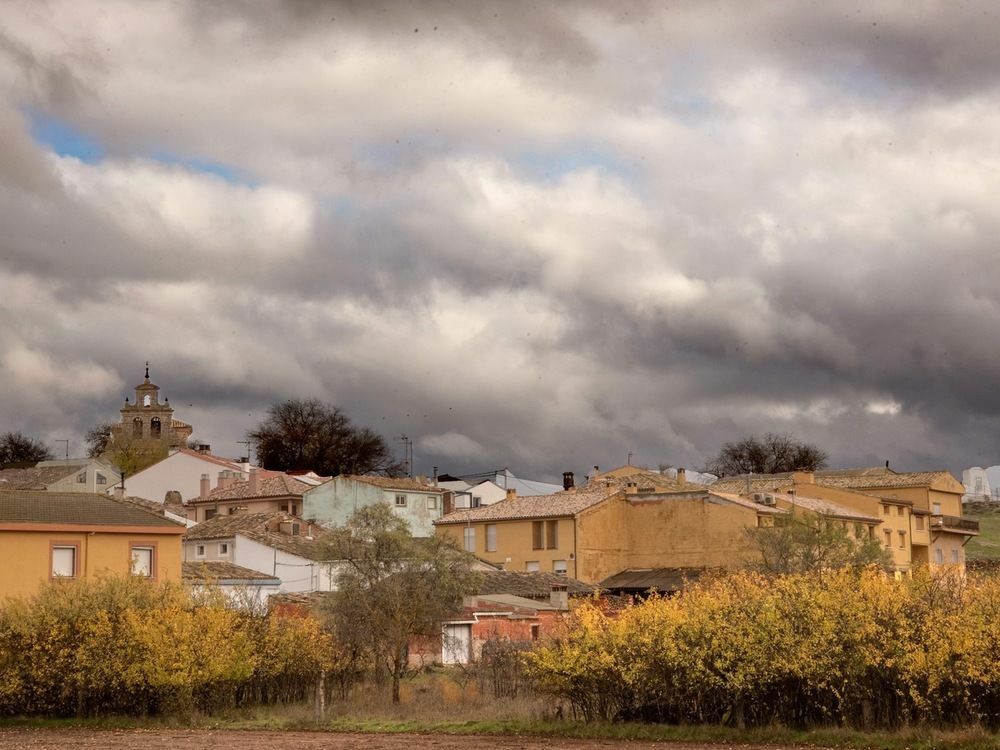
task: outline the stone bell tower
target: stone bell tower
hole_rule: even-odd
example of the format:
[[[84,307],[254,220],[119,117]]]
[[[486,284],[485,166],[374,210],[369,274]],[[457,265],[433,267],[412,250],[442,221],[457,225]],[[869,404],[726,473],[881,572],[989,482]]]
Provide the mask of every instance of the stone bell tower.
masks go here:
[[[121,422],[113,427],[113,436],[162,445],[166,447],[184,447],[193,430],[192,425],[173,419],[173,410],[167,398],[161,403],[159,399],[160,388],[149,380],[149,364],[147,360],[144,381],[135,387],[135,401],[131,404],[126,396],[124,407],[120,408]]]

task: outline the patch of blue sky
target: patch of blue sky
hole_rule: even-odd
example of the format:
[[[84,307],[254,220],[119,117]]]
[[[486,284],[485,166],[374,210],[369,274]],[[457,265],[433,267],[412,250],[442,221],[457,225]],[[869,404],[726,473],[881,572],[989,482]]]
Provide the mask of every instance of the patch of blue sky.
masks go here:
[[[161,163],[181,166],[187,169],[216,176],[231,184],[242,185],[250,187],[256,187],[260,185],[260,181],[247,174],[244,170],[224,163],[179,155],[170,151],[159,149],[155,149],[148,153],[146,157]]]
[[[557,181],[566,175],[574,172],[593,169],[622,178],[628,182],[634,182],[639,176],[635,165],[604,148],[589,144],[577,144],[554,149],[526,150],[517,153],[510,158],[511,165],[534,180],[540,182]]]
[[[99,163],[104,157],[106,152],[104,146],[96,139],[66,122],[39,112],[29,111],[30,128],[32,136],[37,143],[63,157],[72,157],[89,164]]]

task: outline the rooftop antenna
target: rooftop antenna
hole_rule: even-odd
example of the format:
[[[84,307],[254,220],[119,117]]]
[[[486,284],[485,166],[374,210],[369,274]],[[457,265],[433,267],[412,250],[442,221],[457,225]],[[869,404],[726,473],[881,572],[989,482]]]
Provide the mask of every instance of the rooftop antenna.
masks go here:
[[[404,464],[406,472],[406,476],[412,478],[413,472],[412,441],[409,437],[402,433],[397,439],[404,443]]]
[[[69,439],[58,439],[53,442],[61,443],[65,443],[65,461],[69,461]]]
[[[246,454],[248,463],[252,463],[252,446],[253,444],[251,440],[247,439],[245,440],[238,441],[237,440],[238,444],[242,444],[246,446]]]

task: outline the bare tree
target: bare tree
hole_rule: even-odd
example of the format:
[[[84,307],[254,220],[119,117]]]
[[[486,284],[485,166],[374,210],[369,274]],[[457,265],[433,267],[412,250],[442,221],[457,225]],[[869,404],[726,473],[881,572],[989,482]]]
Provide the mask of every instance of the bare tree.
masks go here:
[[[400,701],[400,681],[407,668],[408,645],[413,637],[436,638],[441,636],[443,618],[459,609],[463,596],[474,591],[478,577],[472,570],[472,557],[441,537],[415,538],[411,536],[407,522],[382,503],[358,509],[343,527],[335,530],[327,558],[340,560],[336,592],[326,605],[325,614],[342,643],[365,649],[391,678],[393,703]]]
[[[813,572],[826,569],[855,568],[871,565],[888,566],[891,561],[886,550],[870,533],[867,525],[845,525],[842,521],[829,519],[817,514],[794,514],[790,518],[780,519],[771,527],[749,528],[747,532],[760,555],[750,566],[763,572],[773,574],[787,574]]]
[[[8,432],[0,435],[0,466],[16,463],[35,463],[54,458],[51,450],[41,441],[27,436],[20,432]]]
[[[402,475],[402,465],[396,460],[384,438],[371,429],[354,425],[340,408],[314,400],[296,400],[292,399],[273,405],[269,408],[267,418],[247,435],[260,463],[266,468],[275,470],[310,469],[322,475],[357,474],[373,473],[394,476]]]
[[[706,470],[718,476],[725,476],[751,473],[766,474],[786,472],[799,470],[810,471],[824,468],[827,464],[828,454],[817,446],[800,441],[788,434],[766,433],[763,437],[749,436],[738,441],[725,443],[719,453],[710,460]]]

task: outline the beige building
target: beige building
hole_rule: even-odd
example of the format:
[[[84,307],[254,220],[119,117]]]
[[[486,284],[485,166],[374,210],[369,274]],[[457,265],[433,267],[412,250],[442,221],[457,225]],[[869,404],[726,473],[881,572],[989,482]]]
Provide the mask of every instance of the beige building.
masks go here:
[[[928,565],[932,568],[943,565],[965,566],[964,545],[980,532],[977,521],[961,517],[963,485],[947,471],[896,472],[888,468],[875,467],[849,470],[831,470],[724,478],[712,485],[712,490],[741,493],[745,496],[773,492],[807,495],[833,501],[882,519],[875,533],[892,556],[893,566],[897,571],[906,572],[919,565]]]
[[[133,574],[156,580],[181,580],[181,539],[186,527],[131,503],[117,500],[102,494],[25,491],[0,492],[0,597],[31,595],[45,581],[86,577],[102,574],[120,575]]]
[[[106,492],[120,481],[120,474],[112,465],[96,458],[53,460],[38,462],[35,466],[27,468],[10,468],[0,470],[0,490],[43,490],[55,492]]]
[[[193,429],[191,425],[173,418],[173,410],[166,397],[162,403],[159,400],[160,387],[150,382],[148,361],[147,361],[144,382],[135,387],[135,400],[132,404],[126,396],[124,407],[120,408],[121,422],[111,427],[111,442],[138,441],[163,450],[163,456],[169,448],[185,447]]]
[[[216,517],[241,513],[268,513],[281,511],[297,517],[302,513],[303,493],[316,486],[319,479],[313,476],[297,477],[283,473],[252,468],[248,471],[249,479],[243,480],[240,472],[233,470],[224,470],[219,473],[217,486],[211,490],[209,474],[203,474],[201,480],[201,491],[198,497],[185,500],[189,520],[200,523]]]

